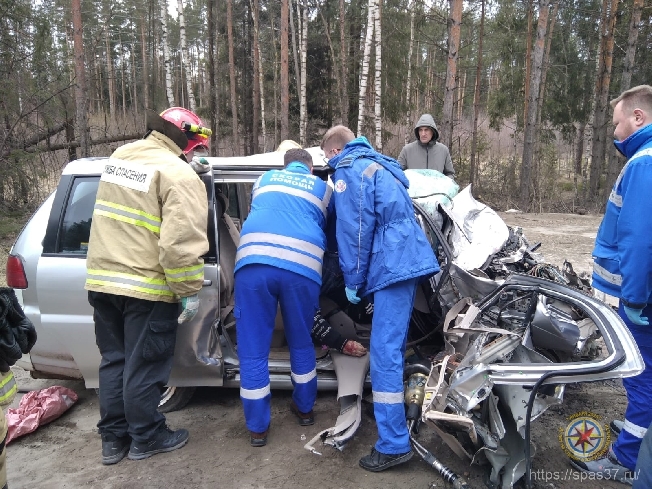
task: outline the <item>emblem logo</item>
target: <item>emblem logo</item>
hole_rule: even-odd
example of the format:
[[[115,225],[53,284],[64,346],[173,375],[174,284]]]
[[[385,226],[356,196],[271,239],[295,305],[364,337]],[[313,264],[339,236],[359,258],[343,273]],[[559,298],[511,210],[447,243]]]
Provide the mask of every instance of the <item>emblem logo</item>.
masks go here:
[[[559,442],[564,452],[571,458],[578,461],[591,461],[602,457],[606,452],[610,444],[610,430],[604,426],[599,415],[591,412],[582,411],[571,415],[568,419],[569,421],[565,428],[559,428]]]
[[[347,186],[345,181],[344,181],[340,179],[335,183],[334,188],[336,192],[341,193],[345,191]]]

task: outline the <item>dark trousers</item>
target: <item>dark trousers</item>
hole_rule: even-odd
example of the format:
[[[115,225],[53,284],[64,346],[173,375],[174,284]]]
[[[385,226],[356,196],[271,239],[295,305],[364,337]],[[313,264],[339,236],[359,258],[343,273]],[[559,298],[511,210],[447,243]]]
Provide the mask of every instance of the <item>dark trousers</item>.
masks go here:
[[[97,292],[89,292],[89,303],[94,309],[94,316],[96,341],[102,357],[99,369],[100,403],[100,420],[97,425],[102,435],[112,435],[120,438],[129,435],[136,442],[148,442],[165,423],[165,417],[157,410],[164,387],[168,381],[171,370],[177,331],[178,304],[151,301]]]

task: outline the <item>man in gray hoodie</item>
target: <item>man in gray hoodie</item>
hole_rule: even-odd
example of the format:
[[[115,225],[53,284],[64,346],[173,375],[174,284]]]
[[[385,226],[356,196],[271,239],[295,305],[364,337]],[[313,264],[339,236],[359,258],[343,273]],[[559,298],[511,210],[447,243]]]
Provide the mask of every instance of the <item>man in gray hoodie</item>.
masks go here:
[[[399,155],[398,160],[403,169],[434,169],[453,179],[455,175],[449,150],[444,144],[437,142],[439,135],[433,116],[429,114],[423,114],[419,119],[414,129],[416,139],[417,140],[404,146]]]

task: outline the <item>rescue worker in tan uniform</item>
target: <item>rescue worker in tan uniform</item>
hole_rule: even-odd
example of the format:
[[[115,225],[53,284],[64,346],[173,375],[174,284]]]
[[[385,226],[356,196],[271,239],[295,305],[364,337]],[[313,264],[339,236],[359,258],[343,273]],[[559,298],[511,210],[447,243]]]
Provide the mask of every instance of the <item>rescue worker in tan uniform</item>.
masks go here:
[[[207,228],[208,203],[205,186],[188,163],[197,151],[207,152],[209,141],[197,128],[203,125],[197,115],[185,109],[176,107],[165,111],[159,116],[153,113],[148,114],[147,133],[143,139],[118,148],[107,161],[100,180],[92,221],[87,258],[87,276],[85,288],[89,291],[89,302],[94,309],[96,342],[102,357],[99,372],[100,419],[98,426],[102,439],[102,464],[116,464],[128,454],[128,459],[139,460],[186,445],[189,435],[186,429],[172,431],[166,426],[165,418],[157,409],[164,388],[170,376],[178,325],[193,318],[199,307],[198,293],[203,285],[203,255],[208,251]],[[183,310],[179,316],[179,301]]]

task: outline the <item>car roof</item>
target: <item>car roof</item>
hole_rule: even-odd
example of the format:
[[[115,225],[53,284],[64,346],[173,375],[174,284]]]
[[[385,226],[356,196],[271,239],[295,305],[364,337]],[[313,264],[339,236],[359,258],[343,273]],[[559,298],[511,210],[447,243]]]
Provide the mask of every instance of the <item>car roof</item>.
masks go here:
[[[223,157],[206,157],[213,170],[229,170],[242,169],[263,170],[277,168],[281,168],[284,166],[283,157],[284,153],[278,152],[270,152],[247,156]],[[103,170],[108,157],[94,157],[75,160],[67,164],[62,173],[64,175],[89,175],[100,174]],[[311,155],[313,159],[313,165],[315,169],[326,169],[328,163],[322,150],[318,147],[305,148]]]

